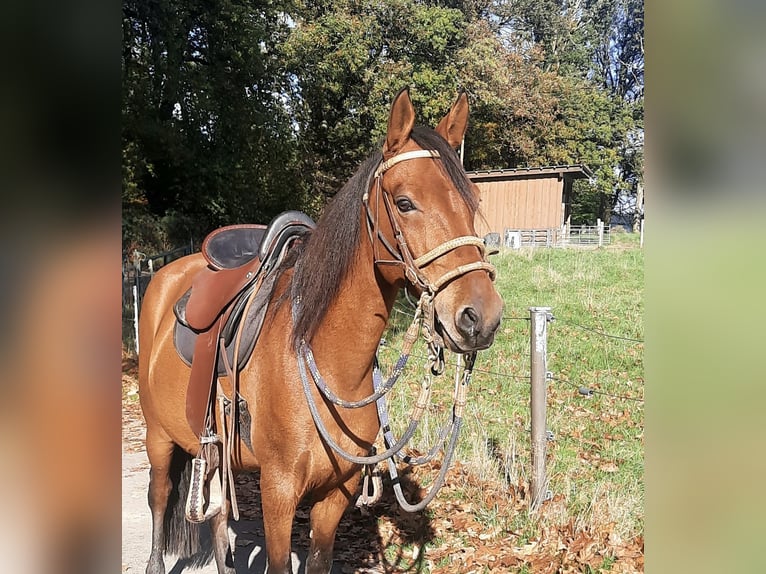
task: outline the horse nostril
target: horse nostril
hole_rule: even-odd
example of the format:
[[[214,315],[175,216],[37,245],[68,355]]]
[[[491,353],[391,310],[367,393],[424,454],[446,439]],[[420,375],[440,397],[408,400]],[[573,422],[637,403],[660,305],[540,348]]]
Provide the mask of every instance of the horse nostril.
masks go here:
[[[459,312],[457,326],[465,334],[471,336],[478,330],[478,326],[480,322],[480,314],[472,307],[465,307]]]

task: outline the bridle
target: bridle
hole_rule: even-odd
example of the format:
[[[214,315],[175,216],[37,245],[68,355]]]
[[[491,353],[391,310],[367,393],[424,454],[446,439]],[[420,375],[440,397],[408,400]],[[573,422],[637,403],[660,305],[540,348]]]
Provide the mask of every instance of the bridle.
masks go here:
[[[446,241],[415,259],[405,238],[393,209],[389,192],[382,185],[383,176],[392,167],[401,162],[418,158],[441,158],[437,150],[416,150],[396,155],[380,163],[373,176],[377,202],[382,201],[395,238],[396,248],[392,247],[390,243],[380,231],[378,223],[380,209],[377,205],[374,215],[370,205],[369,192],[364,194],[363,201],[365,207],[368,233],[375,248],[375,265],[402,265],[406,279],[422,291],[427,292],[432,298],[453,280],[472,271],[483,270],[488,272],[491,279],[495,280],[496,268],[486,260],[486,247],[484,241],[476,236],[462,236]],[[433,261],[457,248],[471,245],[477,247],[481,254],[482,260],[459,266],[451,270],[432,282],[422,273],[422,268]],[[394,260],[387,260],[379,257],[379,245],[384,246]]]
[[[375,265],[397,265],[402,267],[406,280],[421,290],[413,321],[404,336],[404,344],[399,358],[388,380],[384,381],[376,359],[373,371],[373,394],[357,401],[347,401],[337,396],[327,384],[320,373],[309,344],[303,339],[297,349],[298,366],[301,382],[310,412],[321,437],[332,450],[347,461],[370,468],[380,462],[387,461],[396,498],[403,509],[410,512],[421,510],[432,500],[444,482],[461,428],[467,392],[477,351],[463,354],[463,373],[456,372],[455,396],[451,422],[444,426],[436,443],[425,456],[414,458],[401,453],[414,434],[430,400],[431,392],[431,377],[426,373],[418,397],[412,410],[408,427],[399,439],[394,438],[389,424],[385,396],[392,388],[405,368],[420,327],[429,349],[429,371],[434,374],[440,374],[444,371],[443,343],[437,342],[435,337],[433,300],[443,288],[455,279],[473,271],[484,270],[495,280],[496,268],[486,260],[486,245],[478,236],[462,236],[446,241],[418,257],[414,257],[408,245],[393,209],[390,195],[382,185],[383,176],[392,167],[401,162],[418,158],[440,158],[439,152],[434,150],[417,150],[400,154],[380,163],[373,175],[373,184],[376,194],[376,211],[371,210],[368,191],[363,195],[368,233],[372,244]],[[310,378],[326,400],[342,408],[353,409],[376,403],[385,447],[384,452],[376,452],[374,448],[368,456],[357,456],[343,449],[331,436],[324,424],[311,391]],[[440,471],[428,494],[418,504],[410,504],[405,499],[399,482],[394,457],[413,465],[422,464],[432,460],[442,448],[445,452]],[[459,266],[445,273],[435,281],[428,280],[422,270],[425,266],[453,250],[465,246],[475,246],[480,250],[481,260]],[[378,226],[379,204],[382,200],[394,235],[394,247],[380,231]],[[368,505],[380,496],[380,478],[374,495],[367,496],[367,476],[360,501]],[[381,245],[394,259],[380,258]],[[293,306],[294,318],[299,304],[297,300]]]
[[[486,271],[494,282],[496,275],[496,268],[486,260],[486,246],[483,240],[476,236],[462,236],[446,241],[418,257],[414,257],[406,240],[392,205],[391,195],[383,185],[383,176],[393,166],[404,161],[420,158],[440,159],[439,151],[425,149],[401,153],[381,162],[373,174],[373,187],[376,193],[375,214],[371,208],[368,191],[363,196],[368,234],[373,245],[374,265],[394,265],[401,266],[405,277],[410,283],[421,291],[416,312],[423,316],[423,335],[429,347],[429,355],[434,373],[440,373],[443,369],[443,344],[436,342],[434,300],[438,293],[452,281],[468,273],[479,270]],[[480,250],[481,260],[462,265],[448,271],[434,281],[429,280],[422,271],[425,266],[453,250],[465,246],[475,246]],[[379,229],[379,204],[382,200],[394,236],[396,247],[392,247],[390,243]],[[384,259],[380,257],[380,246],[383,246],[394,259]]]

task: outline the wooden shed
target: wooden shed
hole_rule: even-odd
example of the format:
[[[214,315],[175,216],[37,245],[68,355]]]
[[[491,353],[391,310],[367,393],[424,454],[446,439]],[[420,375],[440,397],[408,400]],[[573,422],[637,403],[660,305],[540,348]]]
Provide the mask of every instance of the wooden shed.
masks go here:
[[[505,239],[507,232],[535,232],[550,237],[558,234],[564,229],[571,212],[572,182],[577,179],[594,177],[586,165],[560,165],[562,166],[531,167],[468,172],[468,177],[479,187],[481,195],[480,212],[476,219],[476,231],[481,236],[490,233],[497,233]]]

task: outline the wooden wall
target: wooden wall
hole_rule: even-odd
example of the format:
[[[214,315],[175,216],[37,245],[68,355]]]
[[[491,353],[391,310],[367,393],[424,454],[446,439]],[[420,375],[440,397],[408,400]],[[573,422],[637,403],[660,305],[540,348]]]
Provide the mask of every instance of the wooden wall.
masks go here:
[[[475,222],[477,234],[482,236],[490,232],[503,233],[506,228],[521,229],[536,229],[559,228],[563,221],[562,201],[564,179],[556,174],[548,174],[532,177],[519,177],[503,180],[474,180],[480,191],[481,197],[480,209]]]

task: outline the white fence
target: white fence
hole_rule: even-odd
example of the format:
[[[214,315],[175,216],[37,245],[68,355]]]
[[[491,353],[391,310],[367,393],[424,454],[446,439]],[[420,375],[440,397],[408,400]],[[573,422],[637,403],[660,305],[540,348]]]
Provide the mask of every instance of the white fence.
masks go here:
[[[505,248],[517,249],[523,247],[562,247],[580,245],[602,246],[611,244],[610,226],[600,221],[595,226],[567,226],[563,228],[533,229],[518,229],[506,228],[501,242],[498,234],[494,234],[495,244],[499,246],[500,242]]]

